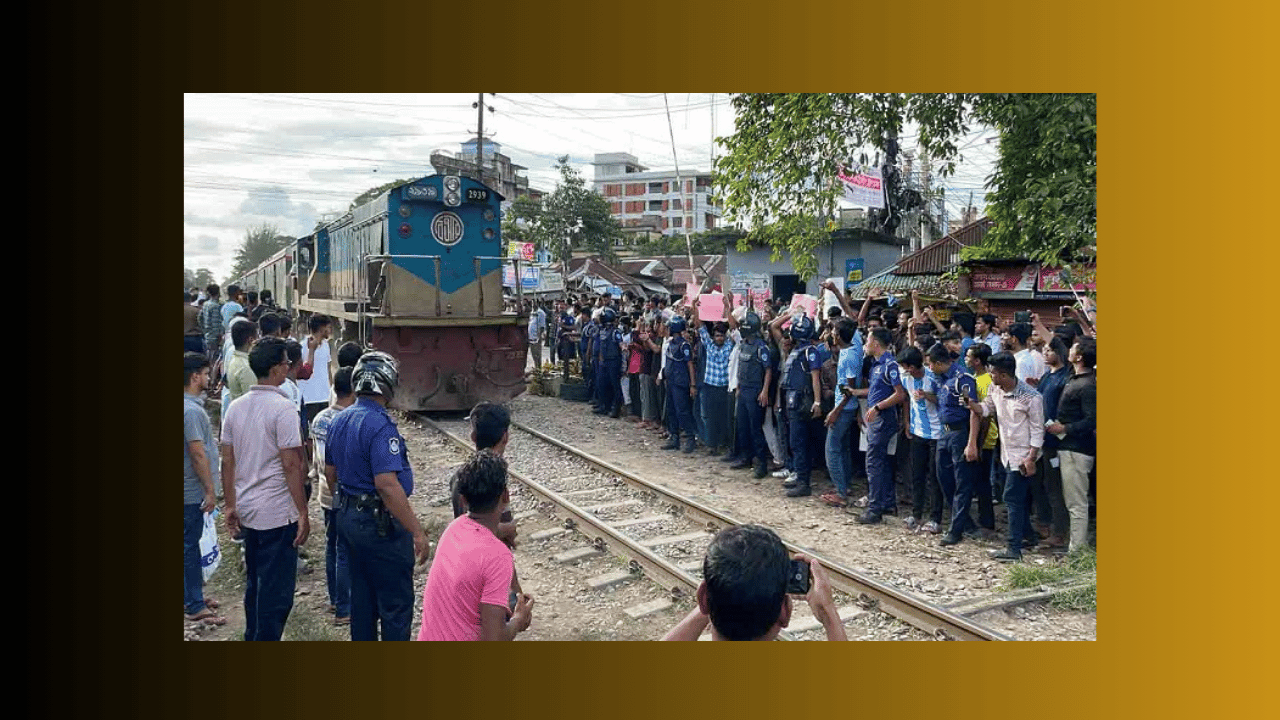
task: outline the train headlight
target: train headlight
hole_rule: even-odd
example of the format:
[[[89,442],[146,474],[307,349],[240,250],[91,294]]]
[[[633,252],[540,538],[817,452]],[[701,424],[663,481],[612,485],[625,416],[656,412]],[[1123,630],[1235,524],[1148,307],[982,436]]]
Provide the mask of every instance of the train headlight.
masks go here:
[[[409,205],[405,204],[401,204],[398,211],[400,216],[405,218],[409,217],[412,211]]]
[[[460,188],[460,179],[455,176],[449,176],[445,178],[444,183],[446,190],[456,193]]]
[[[487,240],[492,240],[495,236],[495,232],[493,228],[485,228],[483,231],[483,237]]]
[[[445,204],[448,206],[455,207],[461,204],[461,200],[459,194],[456,192],[448,192],[445,197]]]
[[[405,238],[409,238],[412,233],[412,229],[411,225],[407,223],[404,223],[399,226],[398,230],[400,237]]]
[[[483,217],[485,221],[493,221],[495,216],[492,209],[485,209],[483,212]]]

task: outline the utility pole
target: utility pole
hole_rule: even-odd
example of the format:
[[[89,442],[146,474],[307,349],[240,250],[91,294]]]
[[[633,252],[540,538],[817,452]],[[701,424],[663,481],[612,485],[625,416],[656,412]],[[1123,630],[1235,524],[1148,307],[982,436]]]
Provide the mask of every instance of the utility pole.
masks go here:
[[[483,98],[484,93],[478,93],[478,99],[472,106],[477,109],[478,115],[477,142],[476,167],[477,165],[477,180],[483,184],[487,184],[484,179],[483,170],[483,154],[484,132],[483,124],[484,112],[486,108],[493,113],[493,107],[485,105]]]
[[[931,169],[927,150],[921,147],[921,169],[923,190],[922,194],[924,199],[921,216],[920,235],[920,245],[917,250],[921,249],[931,241],[928,230],[928,221],[933,200],[930,196]]]

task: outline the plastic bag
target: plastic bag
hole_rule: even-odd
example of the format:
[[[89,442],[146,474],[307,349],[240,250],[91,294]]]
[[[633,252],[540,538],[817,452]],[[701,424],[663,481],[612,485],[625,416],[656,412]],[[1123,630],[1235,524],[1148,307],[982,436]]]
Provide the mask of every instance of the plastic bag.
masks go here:
[[[219,566],[221,557],[218,541],[216,525],[217,510],[204,514],[204,525],[199,544],[200,560],[203,579],[206,583]]]

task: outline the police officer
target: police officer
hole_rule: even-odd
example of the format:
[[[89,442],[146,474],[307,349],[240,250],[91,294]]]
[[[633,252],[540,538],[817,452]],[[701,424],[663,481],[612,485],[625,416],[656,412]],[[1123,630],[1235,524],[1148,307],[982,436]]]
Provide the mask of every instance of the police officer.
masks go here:
[[[865,420],[867,436],[866,469],[870,491],[866,511],[856,519],[859,524],[872,524],[881,522],[883,514],[896,512],[896,493],[888,461],[888,448],[890,441],[898,431],[898,406],[906,400],[906,391],[901,385],[900,370],[894,361],[892,351],[893,337],[890,331],[881,326],[870,330],[866,344],[866,354],[874,359],[870,369]]]
[[[692,349],[684,334],[687,324],[684,318],[677,315],[668,322],[668,333],[671,338],[666,351],[666,364],[663,370],[663,378],[668,400],[667,426],[670,437],[663,450],[675,450],[680,448],[680,432],[684,431],[686,439],[683,453],[692,453],[695,448],[695,425],[691,407],[692,401],[696,397],[697,387],[692,381],[695,372]]]
[[[823,431],[820,380],[821,369],[829,354],[823,345],[816,344],[816,328],[813,320],[801,313],[792,320],[788,331],[794,346],[784,362],[782,370],[782,384],[789,429],[788,437],[795,480],[786,492],[787,498],[811,495],[810,476],[814,461],[813,450]]]
[[[955,363],[956,357],[941,342],[931,347],[926,357],[926,363],[942,383],[938,393],[939,417],[945,431],[938,444],[936,464],[939,482],[948,501],[952,506],[952,515],[949,529],[939,543],[944,546],[959,543],[965,531],[978,529],[969,513],[970,502],[978,491],[991,495],[976,455],[971,461],[966,455],[966,447],[972,443],[976,449],[979,423],[971,422],[967,399],[978,400],[977,379],[965,372]],[[980,500],[980,515],[992,515],[990,501],[984,505]]]
[[[573,339],[575,332],[576,321],[572,313],[562,310],[557,326],[556,350],[557,356],[563,365],[563,378],[567,381],[569,377],[569,362],[576,357],[576,344]]]
[[[599,331],[599,327],[589,308],[585,308],[583,312],[583,319],[580,340],[580,353],[583,376],[587,385],[588,397],[594,402],[597,396],[595,365],[593,356],[595,339]]]
[[[597,336],[598,356],[598,369],[597,386],[599,390],[597,403],[593,414],[610,414],[614,417],[618,417],[617,406],[620,390],[622,334],[617,326],[617,312],[611,307],[606,306],[601,313],[600,318],[602,326]]]
[[[409,640],[414,603],[413,562],[426,563],[430,543],[407,500],[414,486],[405,441],[386,410],[398,384],[398,371],[395,360],[385,352],[364,352],[353,370],[352,385],[358,401],[335,418],[330,428],[325,451],[326,472],[331,486],[340,489],[335,501],[338,532],[347,546],[351,588],[351,640],[377,640],[380,620],[382,640]]]
[[[751,466],[754,457],[754,476],[762,479],[767,473],[768,448],[763,429],[764,413],[770,399],[768,392],[773,376],[771,349],[761,336],[762,323],[759,315],[749,310],[740,324],[732,312],[727,313],[730,330],[740,328],[742,339],[738,346],[736,418],[737,431],[736,436],[741,453],[737,461],[730,465],[730,469],[743,469]]]

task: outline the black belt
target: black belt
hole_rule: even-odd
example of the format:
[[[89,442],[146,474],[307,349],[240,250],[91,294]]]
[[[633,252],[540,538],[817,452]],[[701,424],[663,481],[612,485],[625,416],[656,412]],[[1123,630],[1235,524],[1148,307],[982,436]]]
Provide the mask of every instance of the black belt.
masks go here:
[[[359,511],[373,511],[381,509],[385,507],[381,496],[375,492],[371,494],[354,494],[343,491],[339,493],[338,504],[340,508],[346,507]]]
[[[967,431],[969,428],[969,424],[966,420],[965,422],[949,423],[943,423],[946,428],[951,431]]]

